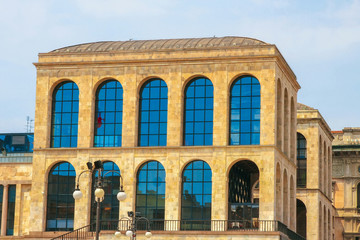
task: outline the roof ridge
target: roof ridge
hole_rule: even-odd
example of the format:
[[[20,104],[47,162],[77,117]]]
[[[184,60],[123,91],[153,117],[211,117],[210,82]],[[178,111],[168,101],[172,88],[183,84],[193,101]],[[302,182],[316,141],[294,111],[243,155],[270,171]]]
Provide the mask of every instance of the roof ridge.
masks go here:
[[[269,45],[268,43],[252,38],[247,37],[229,36],[222,37],[193,38],[164,39],[148,40],[139,40],[117,41],[101,41],[86,43],[78,44],[70,46],[64,47],[52,51],[49,53],[57,53],[76,52],[80,53],[87,52],[99,52],[130,51],[153,50],[166,50],[204,48],[224,48],[244,46],[250,46]],[[221,40],[213,44],[205,44],[200,47],[197,43],[207,39],[211,42],[211,40],[216,39]],[[174,44],[170,43],[174,41]]]

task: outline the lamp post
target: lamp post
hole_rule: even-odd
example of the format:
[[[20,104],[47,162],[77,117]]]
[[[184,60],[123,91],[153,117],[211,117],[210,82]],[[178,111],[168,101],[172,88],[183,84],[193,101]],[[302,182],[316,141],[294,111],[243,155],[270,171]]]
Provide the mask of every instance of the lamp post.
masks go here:
[[[96,240],[99,240],[100,224],[100,204],[103,200],[105,193],[104,189],[103,188],[103,176],[102,178],[103,165],[102,161],[98,160],[98,161],[94,162],[94,167],[91,162],[87,163],[88,170],[85,170],[80,173],[77,180],[76,184],[76,188],[74,192],[73,193],[73,198],[76,200],[80,199],[83,195],[79,187],[79,181],[82,174],[88,172],[93,173],[97,170],[98,174],[95,184],[96,188],[94,193],[95,195],[95,199],[97,203],[96,214]],[[117,200],[122,201],[126,199],[126,194],[123,189],[123,179],[119,171],[112,170],[108,170],[104,175],[104,179],[108,173],[118,173],[120,178],[120,190],[117,195]]]
[[[125,235],[129,237],[133,240],[136,240],[137,223],[140,221],[146,221],[146,230],[145,237],[150,238],[151,238],[152,234],[150,228],[150,223],[148,219],[144,217],[141,216],[140,212],[136,212],[130,211],[128,213],[128,217],[124,217],[119,220],[125,219],[129,220],[131,223],[130,228],[126,231]],[[119,230],[115,232],[115,236],[118,237],[122,236]]]

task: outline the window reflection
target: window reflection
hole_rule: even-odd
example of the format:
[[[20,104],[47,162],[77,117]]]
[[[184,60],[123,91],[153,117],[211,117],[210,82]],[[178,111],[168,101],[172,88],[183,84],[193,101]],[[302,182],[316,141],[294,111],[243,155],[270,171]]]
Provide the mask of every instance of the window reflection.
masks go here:
[[[73,82],[67,81],[59,84],[55,89],[53,94],[52,109],[51,139],[51,147],[55,148],[64,147],[77,147],[78,121],[78,117],[79,91],[77,85]]]
[[[76,173],[75,174],[75,170],[71,164],[66,162],[64,162],[55,165],[51,170],[48,177],[47,214],[46,231],[69,231],[73,230],[74,208],[74,199],[72,195],[74,190]]]
[[[256,78],[249,76],[243,76],[236,80],[233,84],[231,88],[230,99],[230,145],[256,145],[260,143],[260,86],[259,82]]]
[[[114,80],[108,80],[101,84],[98,89],[96,95],[96,100],[95,123],[94,130],[95,134],[94,139],[94,147],[120,147],[122,144],[122,125],[123,103],[123,89],[121,85],[118,81]]]
[[[166,83],[160,79],[154,79],[146,82],[142,88],[140,92],[140,98],[139,121],[139,146],[166,146],[167,134],[167,116],[168,92]]]
[[[185,91],[184,130],[184,145],[188,146],[203,145],[212,145],[213,131],[213,86],[210,80],[205,78],[198,78],[191,81],[187,86]]]
[[[104,225],[110,225],[119,220],[119,202],[116,196],[119,191],[120,187],[120,175],[119,177],[120,170],[118,166],[113,162],[109,161],[105,161],[103,164],[103,170],[101,174],[103,178],[103,188],[105,192],[104,199],[101,203],[100,219]],[[96,219],[96,203],[94,195],[95,187],[92,183],[91,204],[91,223],[95,223]],[[93,175],[92,181],[94,184],[98,175],[98,170]],[[110,171],[116,171],[114,172],[108,172]],[[107,175],[104,177],[105,173]]]
[[[298,133],[297,134],[297,186],[300,187],[306,187],[306,180],[307,162],[307,158],[306,154],[307,148],[307,143],[305,138],[302,134]]]
[[[212,174],[211,170],[209,166],[206,162],[199,160],[194,161],[187,165],[183,172],[182,181],[182,203],[181,216],[182,222],[181,227],[182,229],[201,230],[210,230],[211,210],[212,179]]]
[[[155,161],[151,161],[142,165],[139,170],[137,176],[137,183],[136,206],[136,211],[141,213],[141,215],[149,219],[152,223],[152,230],[163,230],[164,224],[165,197],[165,170],[161,163]],[[144,230],[147,226],[141,226]]]

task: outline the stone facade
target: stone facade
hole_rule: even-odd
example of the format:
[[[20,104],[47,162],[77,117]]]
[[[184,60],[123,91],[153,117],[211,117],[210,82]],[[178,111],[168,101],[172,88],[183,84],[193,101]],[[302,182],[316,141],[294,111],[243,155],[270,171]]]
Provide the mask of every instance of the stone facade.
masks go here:
[[[98,160],[110,160],[118,165],[124,180],[124,189],[128,196],[126,200],[120,203],[119,217],[126,216],[128,211],[135,211],[136,177],[137,171],[142,164],[150,160],[159,161],[165,168],[166,180],[165,220],[181,220],[181,178],[184,167],[191,161],[199,159],[208,163],[212,171],[212,191],[211,220],[228,220],[228,175],[231,167],[239,161],[250,160],[259,168],[259,220],[278,220],[296,233],[296,199],[303,201],[307,209],[307,239],[333,239],[332,234],[332,220],[333,211],[331,203],[331,147],[332,135],[325,121],[317,110],[297,110],[297,93],[300,88],[295,76],[276,46],[248,38],[225,37],[225,38],[159,40],[154,41],[111,42],[84,44],[39,54],[39,60],[35,65],[37,69],[36,105],[35,116],[35,139],[33,163],[31,182],[31,200],[28,204],[25,199],[24,206],[30,206],[29,218],[17,235],[24,235],[49,237],[45,231],[46,223],[47,179],[51,168],[57,163],[65,161],[73,165],[77,174],[86,169],[86,163]],[[260,145],[229,145],[230,88],[235,79],[245,75],[256,77],[261,83]],[[183,146],[184,90],[187,83],[197,77],[205,77],[211,80],[214,87],[213,146]],[[139,93],[142,83],[153,78],[160,78],[167,83],[168,93],[167,145],[163,147],[138,147]],[[124,90],[123,101],[122,147],[94,148],[95,95],[97,87],[107,79],[114,79],[120,82]],[[50,148],[52,104],[52,95],[55,88],[59,83],[69,80],[75,82],[79,89],[79,116],[77,148]],[[226,233],[221,234],[208,232],[204,235],[186,236],[184,232],[169,233],[160,233],[158,239],[253,239],[286,239],[290,237],[278,232],[238,233]],[[308,171],[308,184],[305,189],[296,189],[296,138],[297,130],[307,137],[309,164],[315,166],[314,171]],[[84,197],[75,202],[74,230],[90,223],[90,176],[85,175],[80,184]],[[104,239],[111,239],[114,237],[103,235]]]
[[[333,219],[334,209],[332,205],[332,189],[331,185],[332,173],[332,149],[331,149],[333,137],[329,127],[321,115],[318,110],[299,104],[297,114],[297,131],[303,135],[307,142],[307,161],[306,188],[297,188],[297,198],[303,202],[307,211],[307,238],[310,239],[339,239],[334,237],[334,223]]]
[[[336,239],[353,240],[360,238],[359,227],[360,227],[359,216],[359,190],[360,174],[359,170],[360,163],[360,159],[359,155],[360,147],[359,143],[360,139],[360,128],[345,128],[341,131],[334,131],[333,133],[335,137],[333,145],[333,201],[336,208],[335,220],[336,222]]]

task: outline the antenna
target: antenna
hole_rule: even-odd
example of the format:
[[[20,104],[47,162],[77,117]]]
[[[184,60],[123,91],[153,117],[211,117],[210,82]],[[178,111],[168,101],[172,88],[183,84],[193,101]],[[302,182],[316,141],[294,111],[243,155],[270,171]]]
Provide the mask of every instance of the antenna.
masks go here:
[[[33,124],[34,120],[32,118],[31,120],[29,116],[27,116],[26,121],[26,132],[28,133],[32,132],[33,128]]]

